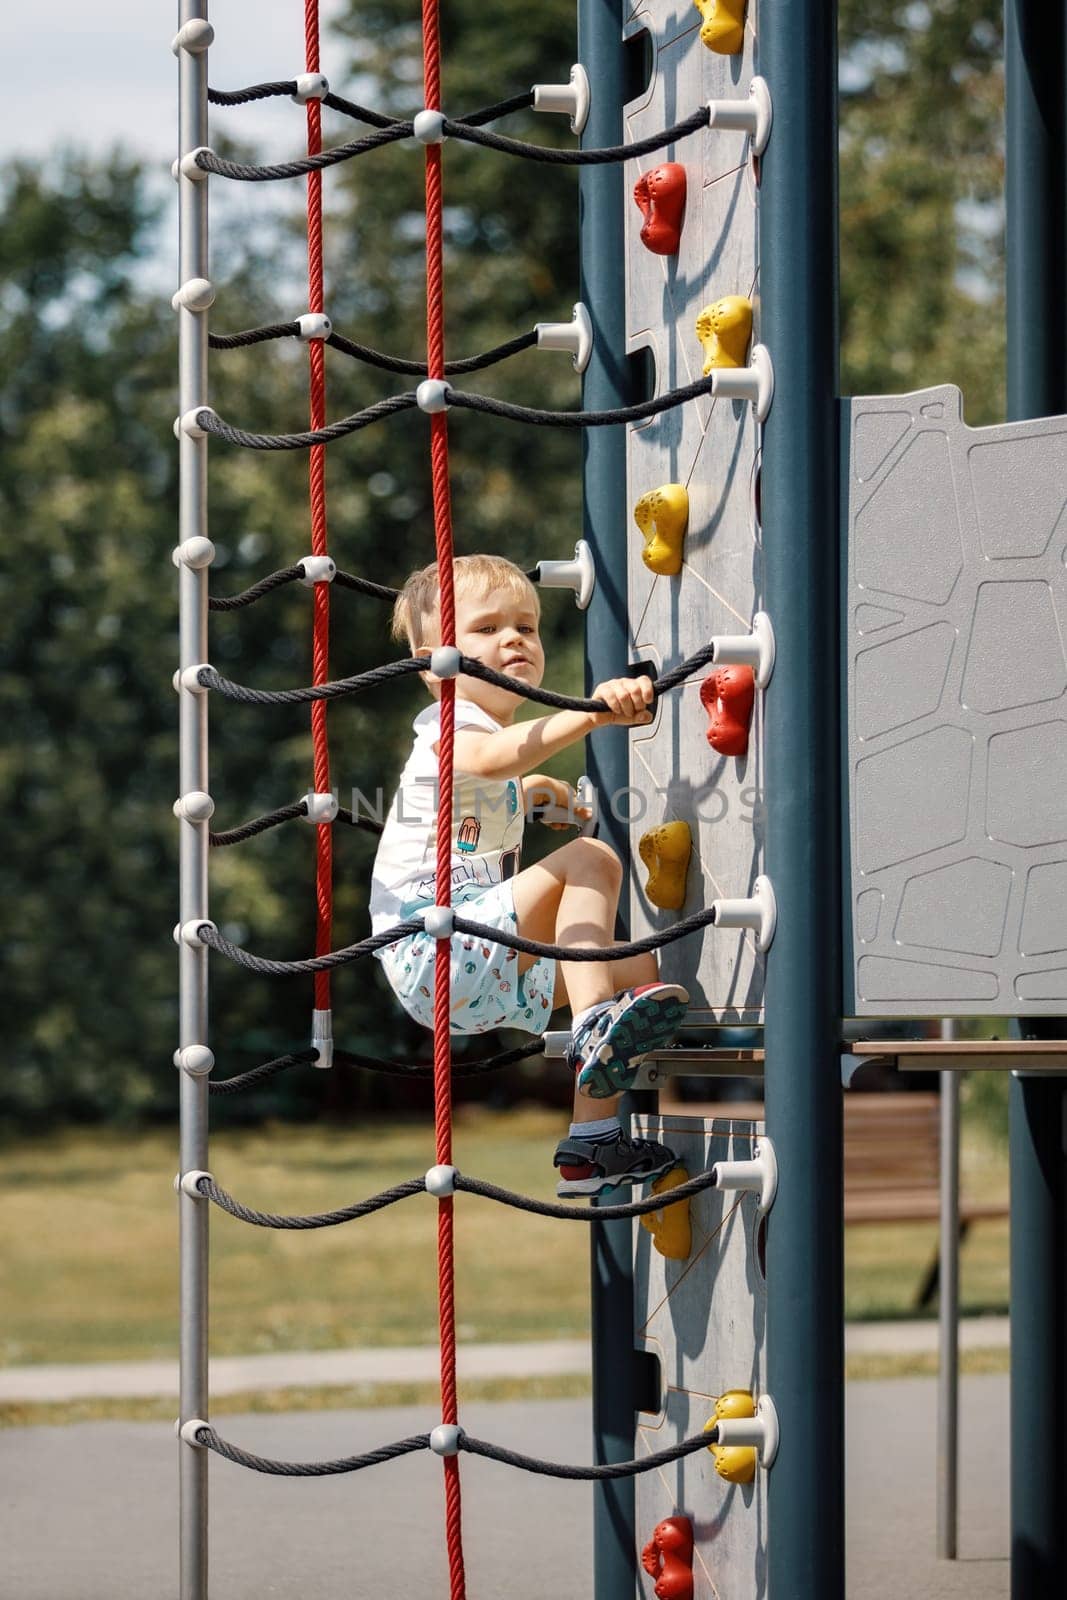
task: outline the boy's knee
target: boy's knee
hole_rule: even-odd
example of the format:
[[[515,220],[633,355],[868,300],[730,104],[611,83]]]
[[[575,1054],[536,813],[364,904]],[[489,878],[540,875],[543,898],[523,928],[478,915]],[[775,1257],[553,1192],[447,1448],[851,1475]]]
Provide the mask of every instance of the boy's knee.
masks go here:
[[[575,840],[571,847],[580,853],[580,857],[586,869],[596,875],[600,881],[617,887],[621,884],[623,872],[622,863],[612,846],[598,839],[588,838]]]

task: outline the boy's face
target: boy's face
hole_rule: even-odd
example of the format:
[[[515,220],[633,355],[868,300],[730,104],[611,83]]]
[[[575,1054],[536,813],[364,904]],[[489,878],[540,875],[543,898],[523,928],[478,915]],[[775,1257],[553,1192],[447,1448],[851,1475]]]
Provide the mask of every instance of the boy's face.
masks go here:
[[[507,589],[496,589],[483,594],[458,593],[456,599],[456,644],[462,654],[478,660],[502,675],[532,686],[540,686],[544,672],[544,652],[539,633],[539,611],[534,594],[516,594]],[[497,686],[461,674],[457,681],[457,692],[460,697],[479,706],[501,723],[510,723],[522,699]]]

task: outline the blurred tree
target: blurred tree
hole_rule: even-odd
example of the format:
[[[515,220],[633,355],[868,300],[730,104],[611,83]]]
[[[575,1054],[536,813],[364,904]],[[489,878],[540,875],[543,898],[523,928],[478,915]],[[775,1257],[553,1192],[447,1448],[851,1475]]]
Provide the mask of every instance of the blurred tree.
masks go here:
[[[841,93],[840,162],[842,330],[842,385],[844,393],[904,392],[948,380],[964,390],[966,420],[973,426],[1004,418],[1003,187],[1003,38],[1001,6],[986,0],[840,0]]]

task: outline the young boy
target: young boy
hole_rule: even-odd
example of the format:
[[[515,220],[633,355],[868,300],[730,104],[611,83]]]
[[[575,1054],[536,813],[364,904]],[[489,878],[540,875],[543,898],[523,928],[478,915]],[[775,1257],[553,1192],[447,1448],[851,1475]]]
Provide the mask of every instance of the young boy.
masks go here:
[[[562,711],[515,724],[522,696],[462,673],[456,681],[451,901],[468,919],[544,943],[596,948],[611,944],[623,869],[611,846],[591,838],[575,838],[532,867],[520,868],[521,837],[529,805],[551,803],[575,810],[570,786],[536,771],[540,764],[602,725],[635,726],[652,721],[653,686],[649,677],[611,679],[594,690],[610,709],[603,713]],[[688,994],[678,985],[660,983],[653,954],[617,961],[559,962],[527,955],[500,944],[457,934],[451,939],[451,1030],[470,1035],[503,1026],[543,1034],[555,1006],[569,1004],[573,1018],[567,1061],[576,1073],[574,1122],[555,1152],[559,1195],[595,1195],[608,1185],[649,1182],[678,1164],[673,1152],[653,1141],[625,1137],[617,1113],[618,1095],[632,1084],[642,1057],[671,1040],[684,1015]],[[422,675],[434,702],[414,720],[415,742],[383,830],[373,871],[370,904],[373,931],[378,934],[434,902],[441,680],[428,671]],[[524,685],[538,686],[545,672],[537,593],[523,573],[506,559],[482,555],[455,559],[456,643],[461,653]],[[436,940],[418,932],[378,952],[390,985],[410,1016],[432,1028]],[[392,632],[426,657],[440,642],[438,569],[433,565],[411,575],[396,603]]]

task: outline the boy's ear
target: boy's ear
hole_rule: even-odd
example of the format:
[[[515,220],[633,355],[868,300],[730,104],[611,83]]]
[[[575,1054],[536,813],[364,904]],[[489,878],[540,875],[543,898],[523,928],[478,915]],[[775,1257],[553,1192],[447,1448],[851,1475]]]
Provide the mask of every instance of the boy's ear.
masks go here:
[[[420,677],[432,694],[438,691],[442,680],[428,670],[419,673]],[[419,646],[412,649],[412,654],[414,658],[428,661],[432,654],[432,646]]]

